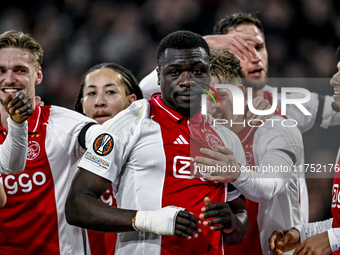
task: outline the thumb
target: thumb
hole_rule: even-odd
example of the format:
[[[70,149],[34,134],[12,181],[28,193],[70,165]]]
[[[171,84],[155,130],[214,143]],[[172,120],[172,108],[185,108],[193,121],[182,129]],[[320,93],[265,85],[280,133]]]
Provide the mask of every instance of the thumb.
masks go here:
[[[8,94],[7,92],[6,97],[4,100],[0,100],[3,105],[6,106],[7,106],[10,101],[12,101],[13,98],[11,94],[9,92]]]
[[[278,241],[277,245],[282,246],[283,246],[288,243],[288,242],[292,240],[292,238],[293,238],[291,234],[287,233],[289,234],[287,234],[282,238]]]
[[[212,203],[212,202],[209,197],[205,197],[204,200],[205,206],[213,204]]]

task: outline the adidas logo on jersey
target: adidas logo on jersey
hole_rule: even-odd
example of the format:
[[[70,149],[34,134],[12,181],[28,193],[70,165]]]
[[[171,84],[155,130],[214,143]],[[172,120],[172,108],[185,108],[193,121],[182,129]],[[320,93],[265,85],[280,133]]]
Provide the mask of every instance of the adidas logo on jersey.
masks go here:
[[[174,141],[174,144],[189,144],[186,140],[182,135],[178,135],[180,136]]]

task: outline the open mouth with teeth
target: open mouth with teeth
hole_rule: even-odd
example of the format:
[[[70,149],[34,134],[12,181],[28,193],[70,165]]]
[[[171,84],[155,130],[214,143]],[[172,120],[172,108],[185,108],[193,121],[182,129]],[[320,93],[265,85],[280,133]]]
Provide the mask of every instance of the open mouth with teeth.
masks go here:
[[[333,97],[339,98],[340,96],[340,91],[334,91],[334,93]]]
[[[263,72],[263,69],[261,68],[259,68],[254,70],[250,72],[249,71],[249,76],[257,78],[261,76]]]
[[[1,90],[6,93],[15,94],[20,91],[20,89],[12,88],[6,88]]]

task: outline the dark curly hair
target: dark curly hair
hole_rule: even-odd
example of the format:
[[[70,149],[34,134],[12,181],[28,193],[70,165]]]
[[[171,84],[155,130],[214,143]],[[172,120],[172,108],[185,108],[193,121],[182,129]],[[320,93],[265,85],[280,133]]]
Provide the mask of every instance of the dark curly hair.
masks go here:
[[[203,48],[206,52],[208,57],[209,56],[210,56],[209,48],[207,43],[206,42],[203,38],[203,37],[198,34],[189,31],[182,30],[171,33],[162,39],[158,47],[157,52],[157,62],[159,67],[161,61],[163,60],[165,52],[165,50],[170,48],[175,49],[186,49]]]

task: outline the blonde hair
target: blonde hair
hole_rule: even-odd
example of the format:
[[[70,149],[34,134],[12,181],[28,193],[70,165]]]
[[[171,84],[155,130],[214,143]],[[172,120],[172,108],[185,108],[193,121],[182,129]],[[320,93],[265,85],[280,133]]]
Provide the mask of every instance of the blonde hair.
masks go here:
[[[23,32],[19,32],[11,30],[11,31],[4,32],[4,33],[0,35],[0,48],[14,47],[18,48],[27,49],[32,53],[33,59],[33,63],[36,68],[40,67],[42,63],[43,59],[43,51],[40,45],[34,40],[32,36],[28,34],[24,34]]]
[[[210,65],[211,75],[217,77],[222,84],[222,79],[224,79],[233,80],[232,84],[237,85],[241,84],[243,76],[241,67],[240,62],[236,56],[230,52],[226,50],[220,49],[210,50]]]

